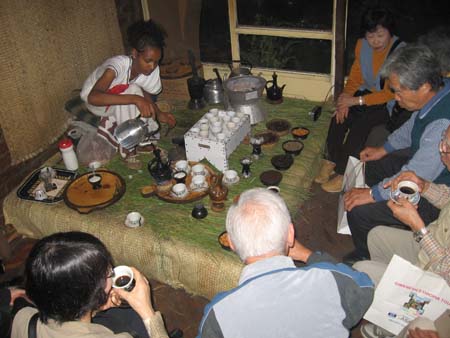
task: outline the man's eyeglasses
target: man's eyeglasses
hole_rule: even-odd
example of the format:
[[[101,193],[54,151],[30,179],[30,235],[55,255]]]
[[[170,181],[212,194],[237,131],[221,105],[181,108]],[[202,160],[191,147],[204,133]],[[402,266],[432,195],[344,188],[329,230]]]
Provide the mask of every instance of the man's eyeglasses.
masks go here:
[[[442,135],[441,140],[439,144],[439,152],[442,154],[450,154],[450,141],[447,139],[446,132],[445,130]]]

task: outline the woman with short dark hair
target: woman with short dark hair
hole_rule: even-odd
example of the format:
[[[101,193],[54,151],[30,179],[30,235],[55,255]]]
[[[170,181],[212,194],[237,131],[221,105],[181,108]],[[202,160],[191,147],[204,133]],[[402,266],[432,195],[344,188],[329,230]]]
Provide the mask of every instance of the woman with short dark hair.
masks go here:
[[[104,311],[114,307],[118,299],[124,299],[139,316],[149,336],[152,331],[152,338],[167,336],[160,313],[153,310],[150,299],[150,289],[147,279],[133,268],[136,285],[130,293],[121,289],[112,288],[112,277],[113,261],[111,255],[103,243],[98,239],[90,234],[79,232],[55,233],[38,241],[31,251],[26,266],[26,292],[38,309],[27,307],[18,312],[14,320],[12,332],[12,338],[28,338],[28,327],[31,318],[38,312],[39,318],[36,326],[37,338],[58,337],[78,337],[131,338],[130,333],[120,333],[116,334],[105,326],[92,323],[92,319],[98,311]]]
[[[380,69],[391,52],[404,44],[399,38],[394,35],[394,19],[392,13],[385,8],[375,7],[367,10],[362,16],[361,27],[362,38],[358,39],[355,49],[355,59],[343,91],[337,98],[336,109],[329,128],[327,139],[327,158],[323,162],[320,174],[315,178],[316,182],[322,184],[322,189],[328,192],[340,192],[342,188],[343,177],[349,156],[357,157],[363,148],[370,130],[375,126],[388,123],[395,103],[393,94],[390,90],[389,84],[380,75]],[[333,173],[338,174],[330,180]]]

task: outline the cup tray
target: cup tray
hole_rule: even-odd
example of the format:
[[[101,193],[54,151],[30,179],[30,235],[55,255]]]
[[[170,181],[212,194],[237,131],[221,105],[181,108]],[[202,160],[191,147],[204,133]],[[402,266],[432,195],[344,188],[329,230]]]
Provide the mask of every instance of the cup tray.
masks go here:
[[[47,193],[48,197],[42,200],[36,200],[34,194],[35,191],[41,187],[43,187],[43,181],[42,183],[39,177],[42,168],[39,168],[30,175],[17,191],[17,196],[21,199],[29,200],[44,203],[51,204],[56,203],[62,200],[64,191],[68,183],[77,177],[77,173],[75,172],[63,169],[53,168],[56,172],[56,176],[53,182],[55,182],[57,187],[56,189]]]
[[[181,197],[176,197],[172,192],[172,188],[174,184],[176,184],[175,180],[173,179],[165,185],[161,186],[154,185],[141,188],[141,193],[146,197],[153,195],[164,201],[171,203],[180,204],[188,203],[196,201],[201,199],[208,195],[210,184],[211,186],[211,177],[215,174],[212,168],[207,165],[203,164],[207,170],[206,181],[208,185],[208,188],[199,190],[193,190],[191,187],[192,179],[192,175],[188,174],[185,182],[188,192],[185,196]],[[189,164],[191,167],[198,163],[196,162],[191,162],[190,160]],[[144,190],[148,192],[144,194]],[[148,193],[149,190],[152,193]]]

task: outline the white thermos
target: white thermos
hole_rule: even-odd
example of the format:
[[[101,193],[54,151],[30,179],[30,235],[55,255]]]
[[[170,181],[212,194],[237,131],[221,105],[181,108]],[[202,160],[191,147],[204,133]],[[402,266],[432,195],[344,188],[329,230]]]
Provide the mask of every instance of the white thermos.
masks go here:
[[[76,154],[74,150],[73,144],[71,140],[69,139],[62,139],[59,144],[59,148],[62,154],[63,161],[65,166],[68,170],[75,171],[78,169],[78,162]]]

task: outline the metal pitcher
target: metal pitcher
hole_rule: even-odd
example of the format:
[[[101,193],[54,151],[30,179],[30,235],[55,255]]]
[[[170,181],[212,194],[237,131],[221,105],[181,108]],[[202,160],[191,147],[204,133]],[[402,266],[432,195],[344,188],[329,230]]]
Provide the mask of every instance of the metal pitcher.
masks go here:
[[[139,117],[137,118],[128,120],[124,122],[117,126],[114,132],[114,136],[122,147],[126,149],[132,149],[144,140],[145,138],[155,134],[160,128],[160,126],[158,122],[150,118],[145,121]]]

